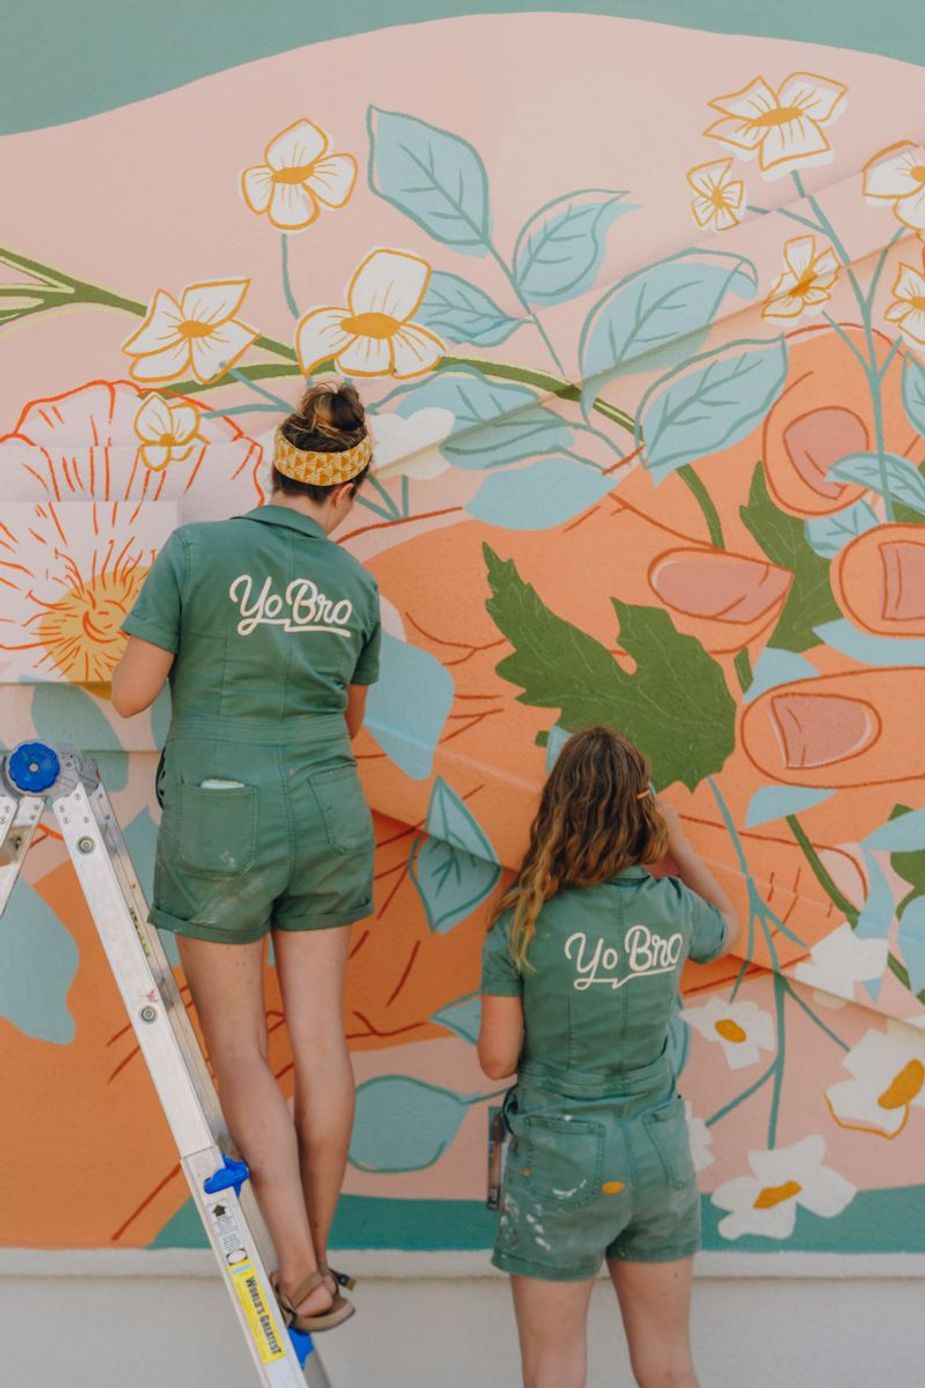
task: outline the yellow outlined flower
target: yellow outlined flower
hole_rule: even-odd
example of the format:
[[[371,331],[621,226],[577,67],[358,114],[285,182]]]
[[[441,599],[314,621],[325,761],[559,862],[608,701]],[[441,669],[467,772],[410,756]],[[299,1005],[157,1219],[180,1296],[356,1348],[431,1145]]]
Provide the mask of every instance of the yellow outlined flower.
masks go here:
[[[883,200],[892,202],[894,215],[905,225],[925,236],[925,146],[911,141],[902,141],[878,152],[865,166],[863,172],[863,194],[869,199],[876,201]]]
[[[347,307],[323,307],[310,310],[297,325],[296,343],[301,370],[307,376],[323,361],[334,357],[336,369],[346,375],[359,376],[392,375],[404,379],[421,375],[432,369],[445,351],[442,341],[429,331],[411,321],[425,294],[432,270],[426,261],[405,251],[375,250],[356,269],[346,292]]]
[[[727,230],[740,222],[739,212],[744,202],[744,182],[730,178],[733,162],[732,157],[701,164],[689,170],[686,176],[689,185],[696,195],[691,202],[691,209],[696,224],[703,229],[713,226],[717,231]]]
[[[884,316],[886,320],[897,324],[904,335],[916,344],[925,345],[925,275],[911,265],[901,263],[893,288],[893,300],[886,309]]]
[[[787,268],[774,284],[763,309],[763,317],[773,319],[793,319],[807,312],[818,312],[823,304],[831,298],[830,290],[835,283],[839,272],[839,263],[831,247],[827,246],[817,253],[815,235],[806,235],[789,240],[784,247],[784,258]]]
[[[266,214],[272,225],[282,231],[293,232],[305,229],[319,217],[321,207],[340,208],[349,200],[357,178],[357,161],[351,154],[329,153],[330,138],[324,130],[307,119],[299,119],[276,135],[264,149],[264,163],[247,168],[241,175],[241,191],[247,206],[258,215]]]
[[[188,459],[196,442],[203,442],[197,432],[199,412],[195,406],[181,402],[175,403],[164,400],[158,393],[152,393],[145,397],[133,421],[133,428],[140,441],[139,458],[143,465],[152,471],[160,471],[173,461],[183,462]]]
[[[723,115],[703,133],[731,148],[745,161],[758,157],[760,171],[765,178],[776,178],[798,167],[808,167],[827,162],[832,158],[832,151],[824,129],[845,111],[847,86],[813,74],[800,72],[789,75],[776,92],[761,76],[756,78],[742,90],[713,99],[708,104]]]
[[[829,1088],[824,1095],[833,1117],[840,1126],[876,1134],[889,1139],[898,1136],[906,1126],[912,1106],[925,1108],[925,1035],[900,1020],[888,1019],[885,1031],[869,1030],[843,1059],[842,1064],[852,1077]]]
[[[259,333],[235,318],[250,285],[249,278],[196,283],[185,288],[178,300],[166,290],[157,290],[140,327],[121,346],[132,361],[130,372],[136,381],[155,383],[167,382],[190,372],[199,383],[207,384],[221,376],[241,357]]]

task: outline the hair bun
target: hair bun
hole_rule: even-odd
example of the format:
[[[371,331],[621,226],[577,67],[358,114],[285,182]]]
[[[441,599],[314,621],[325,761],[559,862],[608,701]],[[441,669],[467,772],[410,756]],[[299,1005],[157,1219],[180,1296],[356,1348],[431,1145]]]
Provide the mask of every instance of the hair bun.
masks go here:
[[[352,384],[341,381],[324,381],[311,386],[304,395],[292,421],[297,423],[301,431],[326,439],[337,440],[349,447],[361,441],[366,432],[365,412],[356,389]]]

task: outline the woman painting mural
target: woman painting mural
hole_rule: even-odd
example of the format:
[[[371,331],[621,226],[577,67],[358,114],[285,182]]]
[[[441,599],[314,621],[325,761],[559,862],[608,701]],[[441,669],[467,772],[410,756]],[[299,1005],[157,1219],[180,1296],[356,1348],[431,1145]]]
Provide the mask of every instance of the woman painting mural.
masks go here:
[[[175,935],[216,1075],[225,1118],[250,1171],[278,1258],[277,1291],[284,1309],[299,1330],[316,1331],[339,1325],[354,1312],[327,1265],[327,1241],[344,1172],[353,1116],[354,1082],[342,1026],[342,988],[351,924],[372,910],[373,832],[349,744],[362,724],[367,687],[377,679],[380,632],[378,592],[372,575],[327,536],[348,516],[372,454],[362,406],[353,386],[314,386],[276,433],[272,503],[226,522],[187,525],[174,532],[158,556],[124,628],[130,640],[113,678],[113,705],[126,718],[148,709],[169,677],[173,708],[163,767],[163,815],[158,838],[152,921]],[[271,931],[295,1069],[295,1122],[269,1067],[262,978],[265,942]]]

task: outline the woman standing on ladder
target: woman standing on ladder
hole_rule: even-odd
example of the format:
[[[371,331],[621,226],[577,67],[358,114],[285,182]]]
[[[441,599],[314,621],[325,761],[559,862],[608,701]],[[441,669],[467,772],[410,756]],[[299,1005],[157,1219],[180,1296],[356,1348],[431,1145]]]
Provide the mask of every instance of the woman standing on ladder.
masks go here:
[[[163,815],[158,838],[152,921],[177,936],[182,964],[206,1039],[228,1127],[246,1161],[277,1252],[277,1296],[297,1329],[314,1332],[340,1324],[354,1312],[327,1264],[327,1243],[346,1163],[353,1117],[354,1079],[343,1032],[342,993],[351,924],[372,912],[373,831],[349,744],[362,725],[367,689],[378,677],[380,626],[377,585],[371,575],[328,535],[347,517],[372,458],[363,408],[352,385],[315,385],[275,434],[272,503],[225,522],[187,525],[175,531],[159,554],[124,628],[130,640],[113,678],[112,703],[125,718],[149,708],[169,677],[173,708],[163,764]],[[266,937],[271,931],[295,1070],[294,1122],[269,1065],[263,974]]]

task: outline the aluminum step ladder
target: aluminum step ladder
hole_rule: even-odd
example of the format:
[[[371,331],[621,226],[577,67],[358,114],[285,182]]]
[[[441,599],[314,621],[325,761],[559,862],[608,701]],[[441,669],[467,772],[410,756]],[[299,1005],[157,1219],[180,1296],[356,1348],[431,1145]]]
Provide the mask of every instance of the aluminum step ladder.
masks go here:
[[[0,761],[0,900],[0,917],[8,902],[34,834],[46,810],[52,811],[72,862],[178,1150],[180,1161],[262,1388],[332,1388],[310,1336],[286,1329],[266,1271],[272,1246],[249,1183],[247,1165],[236,1158],[212,1080],[156,928],[148,923],[148,909],[120,828],[94,762],[72,748],[27,741]]]

